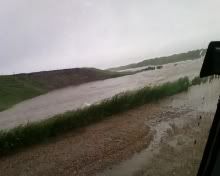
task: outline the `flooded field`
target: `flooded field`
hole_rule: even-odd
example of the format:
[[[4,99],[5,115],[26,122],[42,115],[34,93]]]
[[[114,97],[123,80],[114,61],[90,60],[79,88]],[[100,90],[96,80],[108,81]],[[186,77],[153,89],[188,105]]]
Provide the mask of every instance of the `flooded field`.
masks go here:
[[[169,81],[173,81],[181,77],[186,76],[191,78],[198,75],[202,63],[202,59],[198,59],[198,60],[182,62],[178,63],[177,65],[173,64],[169,64],[165,65],[162,69],[158,70],[149,71],[143,72],[133,75],[126,76],[118,78],[101,81],[94,82],[74,87],[70,87],[51,92],[47,94],[22,102],[7,110],[0,113],[0,129],[10,128],[20,124],[22,124],[33,121],[41,120],[50,117],[54,115],[85,106],[95,103],[106,98],[109,98],[118,93],[129,90],[132,90],[146,86],[151,86],[155,85]]]

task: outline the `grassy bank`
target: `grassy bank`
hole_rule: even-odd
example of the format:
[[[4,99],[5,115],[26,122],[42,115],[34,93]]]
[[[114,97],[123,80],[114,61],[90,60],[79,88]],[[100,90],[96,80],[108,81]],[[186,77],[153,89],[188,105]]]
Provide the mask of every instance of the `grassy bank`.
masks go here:
[[[20,79],[15,76],[0,76],[0,111],[2,111],[10,107],[15,104],[27,99],[40,95],[47,92],[47,89],[37,82],[30,80],[28,80]]]
[[[119,73],[108,71],[101,70],[93,68],[80,68],[78,69],[73,69],[59,70],[33,73],[23,74],[0,76],[0,111],[7,109],[16,104],[27,99],[35,97],[53,90],[69,86],[77,85],[93,81],[101,80],[118,77],[130,74],[132,74],[127,72],[125,73]]]
[[[13,129],[2,131],[0,133],[0,155],[4,155],[21,148],[27,147],[31,145],[47,141],[52,137],[53,137],[77,128],[83,127],[101,120],[107,118],[112,115],[123,112],[150,102],[156,101],[162,98],[176,94],[185,91],[189,88],[190,84],[189,78],[185,77],[171,83],[166,83],[158,86],[152,87],[147,87],[140,89],[136,91],[131,91],[119,94],[110,99],[107,99],[98,104],[93,105],[85,108],[72,111],[59,115],[57,115],[49,119],[38,122],[31,123],[26,125],[17,127]]]

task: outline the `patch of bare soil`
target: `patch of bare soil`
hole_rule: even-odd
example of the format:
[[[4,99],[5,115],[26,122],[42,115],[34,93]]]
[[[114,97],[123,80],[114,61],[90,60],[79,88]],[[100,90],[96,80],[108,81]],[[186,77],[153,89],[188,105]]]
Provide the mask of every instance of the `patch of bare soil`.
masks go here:
[[[127,159],[135,153],[140,151],[148,146],[152,138],[152,134],[149,129],[149,127],[145,123],[146,119],[154,117],[157,112],[160,111],[159,106],[155,105],[146,105],[141,107],[113,117],[111,117],[107,120],[101,122],[76,131],[71,132],[45,144],[39,145],[11,156],[5,158],[1,158],[0,163],[0,176],[19,176],[32,175],[36,176],[40,175],[49,176],[60,175],[64,176],[75,175],[93,175],[99,171],[114,164]]]

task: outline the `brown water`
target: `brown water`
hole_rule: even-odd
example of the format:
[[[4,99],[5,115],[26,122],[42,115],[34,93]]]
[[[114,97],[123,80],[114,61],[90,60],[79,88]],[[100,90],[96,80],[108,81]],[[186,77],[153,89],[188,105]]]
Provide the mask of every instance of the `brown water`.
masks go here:
[[[182,93],[173,97],[169,98],[162,102],[161,106],[167,105],[163,113],[167,113],[169,115],[163,114],[158,114],[155,118],[150,121],[146,121],[146,125],[150,126],[152,132],[154,132],[154,138],[148,147],[139,153],[136,154],[128,160],[122,162],[96,175],[101,176],[129,176],[144,175],[148,176],[159,175],[176,175],[173,171],[178,163],[179,165],[183,162],[184,158],[179,158],[175,154],[175,150],[184,150],[188,149],[184,146],[182,149],[175,143],[178,143],[177,140],[186,141],[188,142],[190,146],[189,151],[193,151],[193,141],[194,139],[190,136],[196,131],[202,134],[199,138],[206,138],[202,140],[205,142],[207,137],[203,134],[208,134],[208,130],[211,125],[212,119],[216,110],[217,101],[220,93],[220,80],[214,80],[213,82],[191,87],[189,91],[185,93]],[[168,146],[168,145],[173,147],[170,153],[167,150],[166,156],[165,160],[160,152],[163,146]],[[196,172],[199,166],[199,162],[202,155],[202,149],[199,154],[195,157],[199,158],[197,162],[194,166],[194,174],[190,174],[193,176]],[[206,129],[197,125],[198,119],[200,115],[201,115],[206,124]],[[175,134],[175,128],[178,129],[185,129],[190,135],[182,131],[179,135]],[[191,163],[192,161],[188,159],[192,152],[187,152],[186,156],[189,161],[185,161]],[[172,140],[168,140],[170,132],[174,133],[172,136]],[[183,166],[183,170],[188,172],[189,168]],[[204,149],[204,142],[199,147]],[[168,172],[167,169],[168,168],[173,172]],[[169,162],[174,160],[176,162]],[[169,158],[169,161],[165,161]]]
[[[169,81],[173,81],[179,78],[184,76],[188,76],[191,78],[198,75],[202,63],[202,59],[198,59],[198,60],[182,62],[178,63],[178,65],[170,64],[165,65],[162,69],[158,70],[142,72],[137,74],[102,81],[98,81],[81,85],[80,86],[70,87],[54,91],[20,103],[11,108],[0,113],[0,129],[4,129],[13,127],[17,125],[39,120],[45,119],[54,115],[85,106],[92,104],[104,99],[109,98],[118,93],[129,90],[132,90],[146,86],[150,86]]]

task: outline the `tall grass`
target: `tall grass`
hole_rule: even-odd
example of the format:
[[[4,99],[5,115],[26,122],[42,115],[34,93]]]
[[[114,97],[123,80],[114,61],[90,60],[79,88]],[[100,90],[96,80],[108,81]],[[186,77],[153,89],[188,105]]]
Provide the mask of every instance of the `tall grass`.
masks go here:
[[[201,79],[198,75],[197,77],[193,78],[191,82],[191,85],[199,85],[207,82],[209,78],[208,77],[202,78]]]
[[[165,83],[161,85],[153,87],[147,87],[134,91],[125,92],[117,95],[110,99],[107,99],[97,104],[85,108],[67,112],[39,122],[30,123],[25,125],[22,125],[12,129],[0,131],[0,156],[10,153],[18,149],[27,147],[31,145],[44,142],[48,140],[53,137],[77,128],[83,127],[90,124],[107,118],[112,115],[123,112],[150,102],[156,101],[162,98],[176,94],[185,91],[189,88],[190,84],[189,78],[185,77],[171,83],[172,82]]]
[[[199,85],[209,82],[209,83],[213,81],[215,79],[219,79],[220,77],[217,75],[212,75],[212,76],[201,78],[198,76],[193,78],[191,82],[191,85]]]

